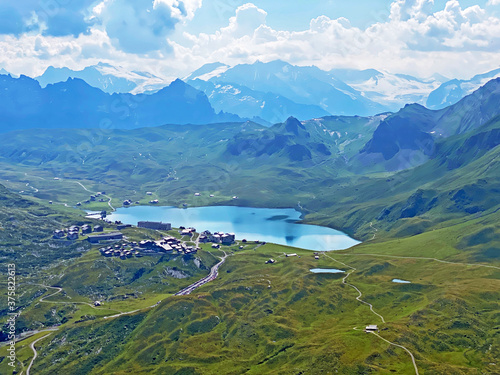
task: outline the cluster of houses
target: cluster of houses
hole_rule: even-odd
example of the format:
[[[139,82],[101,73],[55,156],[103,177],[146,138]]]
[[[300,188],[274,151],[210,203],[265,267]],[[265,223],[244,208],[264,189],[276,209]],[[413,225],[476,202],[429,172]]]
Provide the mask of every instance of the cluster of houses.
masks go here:
[[[105,202],[107,201],[103,198],[99,198],[100,197],[105,195],[107,193],[103,192],[98,192],[94,195],[90,195],[89,199],[83,202],[84,203],[88,204],[95,201],[96,201],[98,197],[99,199],[99,202]],[[81,206],[82,204],[82,202],[79,202],[75,205],[77,206]]]
[[[90,224],[86,224],[81,227],[74,225],[68,228],[63,229],[54,231],[53,236],[54,239],[61,239],[65,238],[69,240],[77,240],[79,237],[79,235],[86,235],[90,234],[94,232],[103,232],[103,227],[99,225],[94,226],[94,229]]]
[[[141,253],[130,246],[129,243],[125,243],[121,244],[117,244],[113,246],[104,247],[99,249],[102,256],[109,257],[119,257],[122,259],[130,258],[134,256],[138,257],[142,257]]]
[[[217,244],[228,245],[230,245],[235,242],[235,235],[234,233],[230,233],[216,232],[212,234],[210,231],[205,231],[201,233],[199,238],[199,242],[205,243],[210,242]]]
[[[102,247],[100,250],[101,255],[108,257],[120,257],[120,259],[125,259],[134,257],[142,257],[146,255],[153,255],[169,253],[186,254],[194,254],[199,250],[193,246],[189,246],[178,239],[174,237],[165,237],[162,239],[157,241],[147,240],[140,241],[139,243],[136,242],[124,241],[113,246]]]
[[[123,206],[129,206],[133,204],[134,202],[132,200],[128,199],[123,201]],[[158,204],[159,202],[159,200],[158,199],[154,199],[149,201],[150,204]],[[140,204],[140,202],[138,201],[136,201],[135,204]]]
[[[150,245],[151,246],[158,248],[166,252],[176,252],[186,254],[194,254],[200,249],[193,246],[187,245],[180,240],[171,236],[162,238],[164,239],[157,241],[149,241],[155,243]]]

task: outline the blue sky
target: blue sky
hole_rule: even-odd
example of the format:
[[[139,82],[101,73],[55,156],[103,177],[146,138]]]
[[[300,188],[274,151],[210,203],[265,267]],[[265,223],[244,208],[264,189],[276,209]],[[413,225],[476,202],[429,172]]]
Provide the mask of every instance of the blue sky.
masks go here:
[[[382,0],[358,0],[354,2],[343,0],[311,0],[307,1],[257,0],[252,3],[268,12],[268,25],[274,28],[299,31],[308,27],[311,19],[324,15],[333,18],[345,17],[350,20],[352,25],[358,27],[364,27],[388,17],[392,1]],[[235,0],[233,1],[205,1],[189,26],[192,32],[213,32],[227,23],[227,18],[233,14],[236,8],[248,2],[244,0]],[[478,1],[470,0],[463,0],[459,3],[465,7],[478,4],[483,7],[487,4],[487,0]],[[448,0],[435,0],[433,10],[442,10]],[[489,7],[490,12],[495,11],[494,7]]]
[[[316,65],[325,69],[348,67],[363,69],[372,68],[426,77],[436,73],[462,78],[497,68],[500,62],[500,0],[358,0],[354,2],[333,0],[288,1],[278,0],[81,0],[26,0],[15,2],[0,0],[0,67],[17,74],[38,75],[49,65],[79,69],[102,61],[131,70],[144,70],[167,78],[182,77],[205,63],[218,61],[231,65],[280,59],[299,65]]]

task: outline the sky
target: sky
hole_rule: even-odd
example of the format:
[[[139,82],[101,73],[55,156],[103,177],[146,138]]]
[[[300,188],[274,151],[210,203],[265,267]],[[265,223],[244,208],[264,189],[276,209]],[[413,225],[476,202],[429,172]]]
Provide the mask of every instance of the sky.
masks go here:
[[[14,74],[39,75],[49,66],[66,67],[77,70],[103,61],[129,70],[146,71],[167,79],[183,77],[206,63],[221,62],[230,65],[280,59],[296,65],[315,65],[326,70],[335,68],[376,69],[425,77],[438,73],[451,78],[468,78],[500,67],[500,0],[320,0],[254,0],[250,2],[238,0],[26,0],[20,1],[0,0],[0,67]]]

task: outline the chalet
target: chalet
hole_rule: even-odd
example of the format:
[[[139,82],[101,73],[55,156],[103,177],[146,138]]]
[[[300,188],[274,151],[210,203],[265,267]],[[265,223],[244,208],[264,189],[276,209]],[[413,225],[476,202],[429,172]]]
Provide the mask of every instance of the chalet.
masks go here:
[[[77,206],[81,206],[82,204],[83,203],[79,202],[75,205]]]
[[[67,236],[67,239],[70,240],[77,240],[79,237],[78,232],[69,232]]]
[[[54,233],[53,238],[56,239],[60,239],[64,237],[65,236],[65,232],[62,230],[55,230]]]
[[[368,325],[367,327],[366,325],[365,332],[370,333],[377,332],[378,330],[378,326],[376,325]]]
[[[186,236],[191,236],[192,232],[188,229],[184,229],[180,231],[180,234],[183,236],[188,235]]]
[[[87,234],[92,233],[92,227],[90,225],[86,224],[87,225],[83,225],[81,229],[82,233],[83,234]]]
[[[103,227],[99,225],[96,225],[94,228],[94,232],[103,232]]]
[[[203,235],[200,235],[199,240],[198,238],[199,242],[204,243],[208,242],[208,240],[207,236]]]
[[[152,248],[150,247],[154,246],[154,242],[150,240],[144,240],[140,242],[139,245],[140,248]]]
[[[80,228],[80,227],[74,225],[72,226],[68,229],[68,232],[78,232]]]
[[[149,201],[150,204],[157,204],[160,202],[158,201],[160,200],[157,199]]]
[[[130,224],[119,224],[118,226],[117,224],[117,229],[120,230],[133,226]]]
[[[132,202],[131,200],[126,200],[124,201],[123,202],[124,207],[125,206],[129,206]]]
[[[154,193],[151,192],[146,192],[146,195],[150,196]]]
[[[293,254],[286,254],[286,257],[295,257],[299,256],[295,253],[291,253]]]
[[[199,193],[195,193],[194,196],[201,196],[201,194]]]
[[[123,234],[120,232],[113,232],[109,233],[106,233],[94,235],[90,235],[87,240],[91,243],[99,243],[100,241],[119,240],[123,239]]]
[[[139,221],[137,225],[138,227],[143,228],[158,230],[172,230],[170,229],[172,228],[171,223],[155,222],[149,221]]]
[[[270,259],[264,263],[268,264],[272,264],[276,262],[275,260],[271,258],[272,259]]]
[[[317,255],[313,257],[317,260],[319,259],[319,256]]]
[[[212,244],[212,248],[218,249],[219,247],[220,249],[220,245],[218,244],[214,244],[216,243]]]
[[[90,201],[95,201],[96,199],[97,198],[93,195],[90,196]]]
[[[95,301],[94,304],[94,306],[99,307],[97,306],[101,306],[101,302],[99,301]]]
[[[230,236],[226,234],[221,236],[221,243],[225,245],[229,245],[233,243],[233,238]]]

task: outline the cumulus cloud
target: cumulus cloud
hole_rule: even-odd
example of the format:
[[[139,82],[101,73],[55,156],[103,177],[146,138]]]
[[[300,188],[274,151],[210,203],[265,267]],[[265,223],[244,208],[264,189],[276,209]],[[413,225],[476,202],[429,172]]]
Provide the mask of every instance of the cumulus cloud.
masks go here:
[[[333,19],[323,15],[312,20],[306,29],[295,31],[281,30],[268,26],[266,11],[250,3],[238,7],[224,26],[211,33],[192,34],[186,31],[173,34],[172,30],[180,23],[186,24],[185,30],[189,30],[189,22],[201,4],[201,0],[98,0],[83,20],[92,27],[86,32],[74,37],[71,31],[60,31],[67,36],[56,37],[46,32],[37,36],[33,33],[15,34],[0,36],[0,64],[16,73],[32,64],[30,69],[38,71],[50,63],[60,66],[65,64],[75,69],[101,61],[129,66],[133,69],[146,69],[157,75],[184,76],[205,63],[219,61],[230,65],[280,59],[299,65],[316,65],[324,69],[340,67],[383,69],[424,76],[436,73],[461,77],[495,68],[500,60],[500,19],[479,6],[462,7],[458,0],[449,0],[440,11],[432,11],[433,0],[393,0],[388,17],[365,28],[354,27],[346,18]],[[20,19],[34,28],[45,23],[33,13],[30,19],[13,17],[10,23],[0,25],[0,31],[16,29]]]
[[[189,60],[198,60],[221,61],[232,65],[240,62],[269,61],[278,58],[303,65],[314,64],[327,69],[340,66],[365,68],[376,67],[416,73],[408,70],[419,69],[431,74],[439,70],[443,73],[447,73],[445,66],[453,66],[464,69],[464,56],[469,56],[466,60],[470,63],[471,54],[475,54],[477,60],[474,65],[486,65],[492,63],[481,59],[481,56],[497,55],[500,48],[500,20],[487,14],[485,10],[477,5],[463,9],[457,0],[449,0],[442,11],[432,12],[433,0],[396,0],[392,2],[389,20],[376,23],[364,29],[353,27],[346,18],[332,19],[324,15],[311,20],[309,29],[301,31],[290,31],[276,30],[266,25],[266,12],[251,4],[246,4],[236,10],[236,15],[229,20],[229,25],[220,29],[213,34],[185,35],[192,46],[187,48],[179,43],[174,43],[175,54]]]
[[[169,48],[167,37],[174,29],[176,24],[192,18],[197,8],[201,6],[201,0],[104,0],[95,7],[92,19],[97,23],[102,25],[113,42],[116,46],[126,52],[135,53],[145,53],[157,50],[164,50]]]

